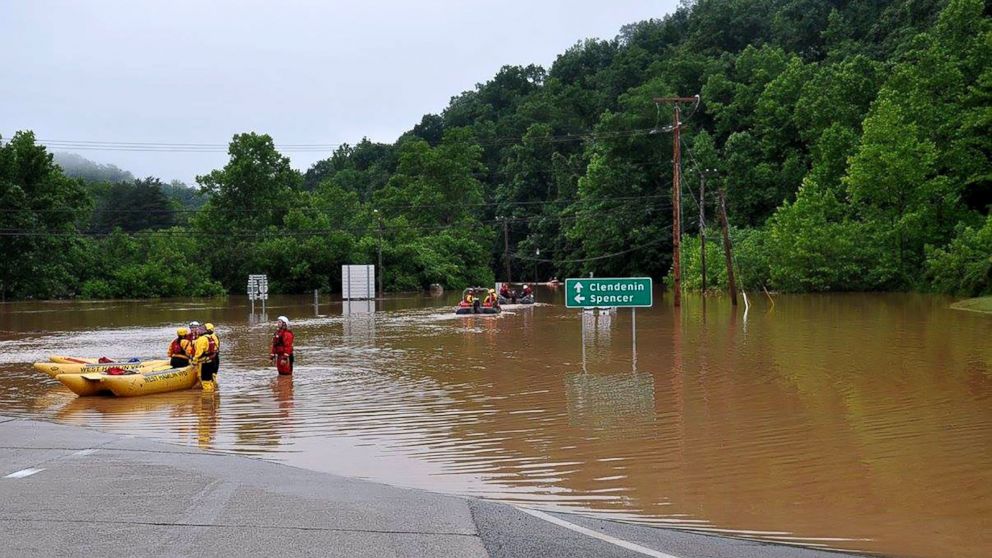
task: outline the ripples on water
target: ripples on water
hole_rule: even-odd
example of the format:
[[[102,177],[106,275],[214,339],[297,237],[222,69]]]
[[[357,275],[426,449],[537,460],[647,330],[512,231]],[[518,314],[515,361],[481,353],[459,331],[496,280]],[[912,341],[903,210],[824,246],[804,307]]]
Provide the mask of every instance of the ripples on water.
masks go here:
[[[500,317],[455,317],[436,299],[389,300],[375,315],[346,312],[340,303],[315,308],[297,299],[275,299],[267,315],[290,314],[297,337],[298,355],[295,377],[277,377],[266,359],[272,324],[239,303],[19,303],[0,305],[1,411],[270,459],[299,466],[402,485],[609,516],[614,518],[756,537],[780,542],[913,556],[984,556],[992,554],[992,373],[989,368],[992,318],[945,310],[947,300],[917,296],[847,295],[779,297],[773,310],[756,300],[747,319],[723,302],[688,298],[680,316],[664,303],[637,313],[637,354],[632,352],[630,311],[596,315],[565,310],[559,305],[512,309]],[[223,349],[219,395],[184,392],[134,398],[79,398],[26,365],[51,353],[122,356],[162,353],[176,325],[191,319],[218,323]]]

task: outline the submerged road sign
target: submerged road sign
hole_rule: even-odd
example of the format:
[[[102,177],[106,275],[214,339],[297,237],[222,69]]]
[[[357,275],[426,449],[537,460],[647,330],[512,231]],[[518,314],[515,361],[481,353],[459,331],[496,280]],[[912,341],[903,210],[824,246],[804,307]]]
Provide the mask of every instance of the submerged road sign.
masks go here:
[[[653,284],[651,277],[640,277],[636,278],[568,278],[565,283],[566,289],[566,308],[615,307],[651,307],[653,303],[652,288]]]

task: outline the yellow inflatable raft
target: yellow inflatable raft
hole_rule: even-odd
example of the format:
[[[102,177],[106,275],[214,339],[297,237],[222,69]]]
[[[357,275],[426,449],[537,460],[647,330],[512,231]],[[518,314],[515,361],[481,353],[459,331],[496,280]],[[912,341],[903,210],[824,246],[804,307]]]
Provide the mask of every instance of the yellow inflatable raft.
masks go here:
[[[33,364],[36,369],[47,374],[53,378],[61,374],[101,373],[106,372],[109,368],[116,367],[126,370],[145,371],[160,370],[170,368],[170,360],[147,360],[147,361],[128,363],[106,363],[88,364],[72,362],[68,363],[44,362],[37,362]]]
[[[54,378],[78,395],[85,396],[104,394],[127,397],[189,389],[195,386],[199,379],[199,366],[188,366],[181,368],[174,368],[119,375],[109,375],[104,373],[60,374]]]

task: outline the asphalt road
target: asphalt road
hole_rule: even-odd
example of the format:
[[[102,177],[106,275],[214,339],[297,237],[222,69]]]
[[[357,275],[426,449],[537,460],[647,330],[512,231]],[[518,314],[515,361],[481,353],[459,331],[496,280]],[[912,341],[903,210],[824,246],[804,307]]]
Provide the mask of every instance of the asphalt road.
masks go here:
[[[836,558],[842,554],[609,521],[570,514],[546,513],[492,502],[383,485],[237,456],[166,444],[79,427],[0,416],[0,556],[157,556],[528,557],[784,558]]]

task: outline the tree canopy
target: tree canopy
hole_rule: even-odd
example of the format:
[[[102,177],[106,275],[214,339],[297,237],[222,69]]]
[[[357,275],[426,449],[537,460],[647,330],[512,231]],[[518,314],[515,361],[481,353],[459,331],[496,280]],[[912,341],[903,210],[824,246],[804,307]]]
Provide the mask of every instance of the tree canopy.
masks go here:
[[[511,276],[667,274],[671,265],[672,107],[654,102],[659,95],[700,96],[699,105],[682,107],[683,215],[694,215],[701,203],[714,215],[716,190],[725,191],[742,286],[790,291],[928,289],[966,294],[992,293],[989,207],[992,202],[992,47],[989,6],[982,0],[881,0],[874,2],[794,0],[699,0],[683,3],[673,14],[624,26],[612,40],[579,40],[549,66],[504,66],[489,80],[454,96],[440,113],[425,115],[394,143],[361,142],[340,147],[304,172],[296,171],[265,133],[249,132],[233,136],[227,165],[198,177],[199,191],[119,174],[82,182],[66,175],[29,133],[19,133],[0,148],[0,201],[13,209],[0,244],[5,256],[31,259],[50,279],[32,280],[19,266],[1,271],[2,291],[15,296],[70,296],[87,280],[90,295],[166,294],[178,289],[159,280],[148,290],[113,270],[79,265],[98,252],[134,262],[187,241],[196,247],[192,261],[206,273],[185,283],[190,293],[241,289],[247,273],[268,272],[275,292],[337,288],[339,264],[383,261],[387,290],[419,289],[437,281],[452,289],[504,276],[503,231],[507,232]],[[683,242],[688,287],[696,285],[699,242]],[[682,235],[696,236],[701,223],[684,216]],[[701,200],[695,193],[704,177],[710,190]],[[707,283],[717,286],[724,278],[717,269]],[[107,238],[128,249],[111,250]]]

